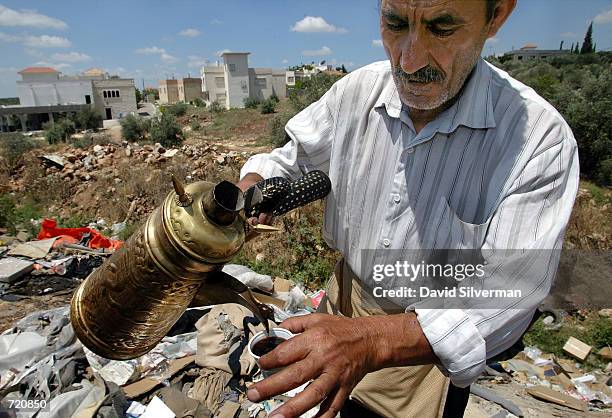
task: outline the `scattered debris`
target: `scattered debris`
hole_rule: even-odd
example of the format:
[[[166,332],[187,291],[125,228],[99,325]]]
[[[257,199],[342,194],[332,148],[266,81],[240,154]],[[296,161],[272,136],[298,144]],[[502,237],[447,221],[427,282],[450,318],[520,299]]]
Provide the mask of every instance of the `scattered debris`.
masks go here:
[[[573,337],[570,337],[566,343],[563,347],[563,350],[567,353],[573,356],[582,361],[584,361],[591,351],[592,347]]]
[[[4,282],[11,283],[15,281],[32,270],[35,263],[12,257],[5,258],[0,259],[0,282]]]
[[[526,390],[532,396],[536,398],[574,409],[583,412],[587,410],[586,405],[582,402],[572,397],[543,386],[535,386]]]

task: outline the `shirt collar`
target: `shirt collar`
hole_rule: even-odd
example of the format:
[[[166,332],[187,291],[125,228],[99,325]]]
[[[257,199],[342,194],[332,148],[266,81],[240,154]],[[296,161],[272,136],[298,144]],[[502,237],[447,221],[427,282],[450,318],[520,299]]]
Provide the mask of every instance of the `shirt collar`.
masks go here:
[[[437,130],[444,133],[450,133],[454,131],[461,125],[476,129],[487,129],[496,127],[493,111],[492,96],[492,72],[488,64],[480,57],[475,67],[457,101],[436,118]],[[374,107],[380,107],[384,106],[389,116],[395,118],[400,118],[403,108],[395,82],[391,76],[390,81],[384,89]]]

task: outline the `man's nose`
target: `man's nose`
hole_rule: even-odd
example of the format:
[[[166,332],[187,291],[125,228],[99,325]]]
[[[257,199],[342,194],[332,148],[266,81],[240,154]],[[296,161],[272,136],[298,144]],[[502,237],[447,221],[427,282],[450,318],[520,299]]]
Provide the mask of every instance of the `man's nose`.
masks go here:
[[[429,55],[427,45],[419,34],[415,32],[411,32],[406,37],[402,45],[401,53],[400,66],[404,72],[411,74],[425,67],[429,64]]]

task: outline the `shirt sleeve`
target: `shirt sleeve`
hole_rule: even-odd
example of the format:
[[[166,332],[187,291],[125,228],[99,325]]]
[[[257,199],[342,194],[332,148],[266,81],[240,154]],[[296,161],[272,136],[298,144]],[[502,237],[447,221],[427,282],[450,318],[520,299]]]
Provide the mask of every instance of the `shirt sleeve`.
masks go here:
[[[487,359],[504,351],[516,342],[529,326],[535,310],[550,290],[559,262],[560,250],[579,184],[579,169],[577,149],[574,138],[570,137],[550,146],[543,146],[544,150],[535,152],[493,214],[485,239],[483,250],[500,253],[511,248],[524,250],[524,257],[538,257],[537,266],[546,265],[543,277],[528,283],[532,288],[524,289],[520,308],[513,308],[516,304],[501,305],[495,309],[414,309],[424,333],[440,361],[440,369],[456,386],[465,387],[474,382],[484,369]],[[517,273],[516,263],[522,263],[520,273],[528,276],[531,263],[520,260],[510,260],[510,271]],[[491,269],[495,262],[487,266]]]
[[[247,173],[256,173],[265,178],[278,176],[294,180],[311,171],[318,170],[328,173],[330,160],[334,125],[334,120],[330,109],[333,109],[337,94],[339,81],[317,101],[313,103],[289,120],[285,127],[289,140],[283,147],[275,149],[271,152],[255,155],[248,159],[242,168],[240,174],[241,180]]]

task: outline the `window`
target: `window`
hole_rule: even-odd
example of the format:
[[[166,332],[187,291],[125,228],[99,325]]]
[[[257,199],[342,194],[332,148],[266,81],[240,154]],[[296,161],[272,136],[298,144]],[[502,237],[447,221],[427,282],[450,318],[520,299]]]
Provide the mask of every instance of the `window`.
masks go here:
[[[103,91],[103,97],[106,98],[107,98],[107,91]]]
[[[116,97],[120,98],[118,97],[120,97],[120,92],[118,89],[116,92]]]
[[[267,80],[264,78],[256,78],[256,83],[259,87],[264,88],[268,87],[267,86]]]
[[[247,82],[243,80],[242,82],[241,80],[241,88],[243,93],[248,93],[248,87]]]
[[[217,88],[225,88],[225,81],[224,77],[215,77],[215,83]]]
[[[294,77],[288,77],[287,81],[289,82],[287,83],[294,83],[295,79]]]
[[[231,72],[235,72],[236,70],[236,64],[228,64],[229,70]]]

